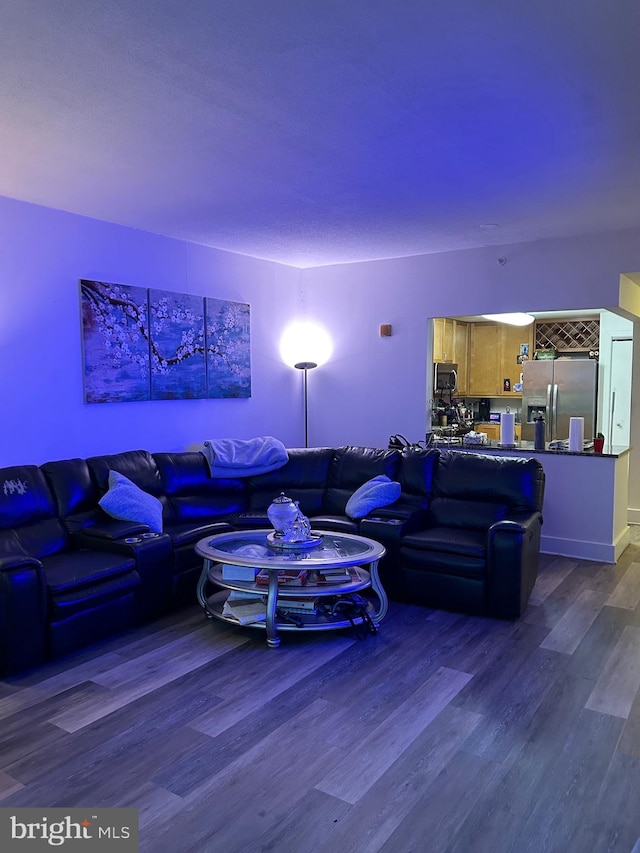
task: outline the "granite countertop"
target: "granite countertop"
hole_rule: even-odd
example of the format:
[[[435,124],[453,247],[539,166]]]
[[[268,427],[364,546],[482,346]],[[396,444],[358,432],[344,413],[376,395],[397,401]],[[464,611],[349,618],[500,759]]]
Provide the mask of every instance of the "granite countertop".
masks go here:
[[[615,445],[611,446],[605,443],[603,453],[597,454],[590,449],[581,452],[562,449],[553,449],[535,450],[533,441],[516,441],[513,446],[502,445],[498,440],[489,440],[484,444],[465,444],[461,446],[440,446],[444,449],[486,452],[492,450],[506,451],[511,450],[518,452],[525,451],[532,454],[561,455],[602,458],[603,457],[612,457],[616,458],[628,452],[632,448],[624,445]]]

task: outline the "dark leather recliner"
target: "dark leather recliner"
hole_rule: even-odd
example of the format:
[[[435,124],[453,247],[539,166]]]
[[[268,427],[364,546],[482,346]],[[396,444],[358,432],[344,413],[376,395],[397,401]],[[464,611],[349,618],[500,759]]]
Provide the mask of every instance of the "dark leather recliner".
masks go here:
[[[141,581],[134,556],[78,547],[59,517],[55,499],[40,468],[30,465],[0,469],[0,666],[3,673],[15,672],[40,663],[46,658],[54,658],[113,633],[114,625],[120,630],[135,624],[138,619],[137,604]]]
[[[454,610],[514,619],[523,612],[537,573],[545,473],[537,460],[494,457],[476,452],[389,450],[348,446],[289,450],[289,461],[278,470],[250,478],[212,479],[204,456],[198,452],[152,453],[142,450],[0,470],[0,674],[11,674],[58,656],[195,599],[195,588],[203,563],[193,549],[198,540],[225,530],[269,526],[266,509],[282,490],[299,504],[316,529],[352,531],[382,541],[388,552],[379,565],[381,578],[389,597]],[[109,470],[117,470],[163,503],[163,534],[152,534],[140,523],[114,520],[97,504],[107,488]],[[401,499],[357,522],[345,516],[346,502],[358,486],[382,473],[401,483]]]
[[[541,513],[544,491],[544,472],[538,460],[505,457],[451,451],[441,453],[434,471],[432,490],[425,526],[401,536],[399,559],[404,598],[434,607],[506,618],[515,618],[522,615],[537,576],[542,518]]]

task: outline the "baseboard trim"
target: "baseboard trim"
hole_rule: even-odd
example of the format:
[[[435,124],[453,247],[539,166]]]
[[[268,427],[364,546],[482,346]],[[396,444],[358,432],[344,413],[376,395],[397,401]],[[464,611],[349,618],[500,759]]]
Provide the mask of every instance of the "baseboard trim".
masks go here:
[[[546,537],[542,535],[541,540],[541,553],[614,564],[624,547],[618,553],[618,545],[578,540],[564,539],[556,537]],[[626,536],[630,535],[627,529]]]
[[[631,531],[628,525],[620,534],[615,541],[615,548],[616,562],[623,552],[630,543],[631,541]]]

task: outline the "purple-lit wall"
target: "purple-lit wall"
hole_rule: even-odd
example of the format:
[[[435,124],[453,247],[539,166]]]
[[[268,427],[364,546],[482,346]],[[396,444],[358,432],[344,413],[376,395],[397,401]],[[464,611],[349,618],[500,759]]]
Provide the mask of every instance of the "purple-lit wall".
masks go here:
[[[413,439],[425,436],[428,317],[518,310],[557,310],[617,307],[620,273],[640,271],[640,231],[559,240],[303,270],[223,252],[32,205],[0,198],[0,425],[0,466],[132,449],[182,450],[211,437],[275,435],[289,447],[303,444],[302,376],[282,363],[278,349],[280,334],[290,321],[301,316],[318,320],[333,337],[334,351],[329,363],[309,373],[309,441],[311,445],[359,444],[385,446],[391,433],[399,431]],[[82,277],[250,302],[251,306],[252,356],[252,398],[247,400],[196,400],[101,404],[83,404],[78,280]],[[380,323],[392,323],[393,336],[379,338]],[[508,261],[500,267],[496,260],[503,255]]]
[[[291,447],[301,442],[300,374],[281,363],[277,341],[287,318],[281,315],[281,305],[293,311],[300,300],[300,270],[215,250],[36,206],[0,198],[0,466],[141,448],[157,451],[183,450],[208,438],[231,436],[242,438],[272,434]],[[80,277],[248,302],[251,306],[252,358],[252,399],[161,401],[130,403],[90,404],[83,403],[79,290]]]
[[[386,446],[389,435],[399,431],[412,440],[424,439],[426,428],[426,367],[428,351],[428,318],[502,312],[610,308],[618,307],[620,273],[640,270],[640,231],[627,231],[604,235],[503,246],[355,264],[335,265],[306,270],[303,278],[306,309],[327,327],[335,343],[330,362],[310,374],[310,443],[333,446],[347,443]],[[379,337],[379,324],[392,323],[392,337]],[[497,264],[498,257],[506,257],[504,265]]]

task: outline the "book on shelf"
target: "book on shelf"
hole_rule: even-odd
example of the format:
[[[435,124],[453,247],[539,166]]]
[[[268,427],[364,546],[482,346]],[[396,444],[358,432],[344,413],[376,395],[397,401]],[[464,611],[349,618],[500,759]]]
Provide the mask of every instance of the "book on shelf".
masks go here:
[[[234,605],[238,603],[247,603],[251,601],[265,601],[264,597],[262,593],[248,590],[230,590],[226,600],[229,604]]]
[[[285,570],[277,570],[277,581],[279,585],[294,586],[302,586],[306,584],[310,573],[307,569],[293,570]],[[266,569],[261,569],[256,576],[255,582],[260,585],[268,586],[270,572]]]
[[[240,566],[223,563],[221,566],[221,575],[223,580],[254,581],[257,569],[253,567]]]
[[[317,609],[319,598],[283,598],[279,597],[277,603],[277,609],[298,612],[315,612]]]
[[[330,569],[321,569],[317,570],[316,581],[319,583],[344,583],[349,582],[353,579],[350,570],[347,568],[334,568]]]
[[[253,601],[225,601],[222,611],[222,615],[233,619],[244,625],[266,620],[266,604],[261,598]]]

